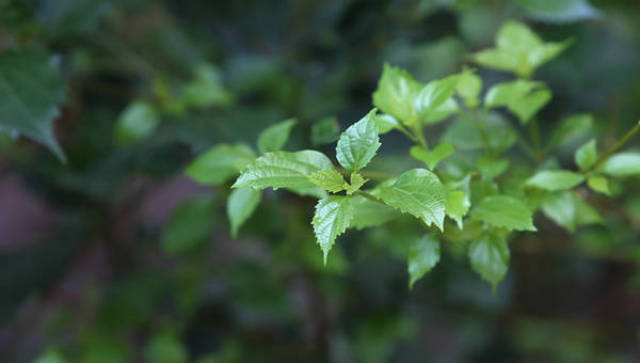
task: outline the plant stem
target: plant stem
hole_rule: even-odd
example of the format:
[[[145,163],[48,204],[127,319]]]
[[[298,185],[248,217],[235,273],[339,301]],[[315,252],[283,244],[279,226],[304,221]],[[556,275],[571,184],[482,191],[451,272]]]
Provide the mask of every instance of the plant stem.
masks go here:
[[[624,145],[640,131],[640,120],[633,128],[632,128],[612,147],[604,154],[590,167],[586,169],[583,173],[587,173],[597,168],[607,160],[615,153],[621,149]]]
[[[411,140],[415,143],[418,143],[418,139],[407,129],[400,123],[398,125],[398,130],[404,134]]]
[[[413,141],[416,142],[426,150],[429,150],[423,131],[420,124],[417,121],[413,123],[414,133],[416,136],[417,140]]]

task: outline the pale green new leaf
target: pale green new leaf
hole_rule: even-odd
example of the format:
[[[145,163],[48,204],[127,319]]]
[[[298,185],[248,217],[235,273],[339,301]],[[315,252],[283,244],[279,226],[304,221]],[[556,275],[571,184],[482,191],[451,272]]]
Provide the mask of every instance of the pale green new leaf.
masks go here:
[[[583,182],[585,177],[581,174],[565,170],[544,170],[538,172],[526,181],[527,186],[550,191],[557,191],[570,189]]]
[[[324,263],[326,264],[328,254],[335,242],[335,239],[349,227],[353,218],[353,207],[350,197],[338,196],[329,196],[318,201],[315,209],[315,213],[312,222],[317,241],[323,252]]]
[[[233,100],[232,96],[224,87],[218,70],[213,64],[203,63],[195,66],[195,78],[184,86],[179,101],[183,107],[200,107],[223,106],[231,104]]]
[[[495,159],[483,156],[479,158],[476,162],[478,169],[482,175],[483,178],[487,180],[492,180],[497,177],[504,173],[507,169],[509,165],[509,159]]]
[[[549,89],[543,88],[530,93],[521,98],[515,99],[512,103],[508,105],[508,109],[514,113],[520,120],[524,124],[528,123],[534,115],[550,101],[552,97],[551,91]]]
[[[597,212],[587,203],[575,193],[567,191],[557,193],[553,193],[545,198],[541,206],[543,213],[552,220],[562,227],[573,233],[577,226],[598,223],[601,219]]]
[[[564,118],[556,128],[552,134],[549,144],[552,146],[556,146],[573,141],[582,137],[589,133],[593,128],[593,117],[589,114],[576,114],[571,116]]]
[[[287,188],[303,194],[316,195],[315,191],[319,188],[307,177],[319,171],[333,169],[333,165],[329,159],[323,154],[319,152],[311,150],[303,150],[305,151],[293,152],[278,151],[267,153],[257,159],[245,168],[232,187],[237,188],[244,188],[249,187],[255,189],[263,189],[271,186],[274,189],[283,188]]]
[[[442,231],[445,214],[445,208],[446,196],[444,187],[436,175],[425,169],[414,169],[401,174],[393,184],[383,186],[379,188],[379,196],[386,204],[399,210],[411,214],[420,219],[427,225],[435,224]]]
[[[353,208],[353,218],[350,227],[358,229],[362,229],[381,225],[400,216],[400,213],[394,209],[386,205],[369,200],[361,196],[354,196],[351,197]]]
[[[528,206],[521,201],[513,197],[504,195],[491,195],[482,199],[471,211],[471,216],[476,219],[497,227],[503,227],[510,230],[514,230],[537,231],[533,224],[532,213]]]
[[[123,145],[146,138],[155,130],[160,120],[158,113],[153,106],[146,102],[142,101],[134,101],[124,110],[116,122],[115,131],[115,137],[118,144]]]
[[[442,139],[452,143],[456,149],[463,150],[476,150],[484,148],[484,140],[482,136],[474,125],[473,120],[466,118],[460,118],[451,124],[447,129]],[[516,143],[518,137],[516,132],[503,117],[493,111],[482,121],[489,144],[492,150],[499,151],[503,151],[508,149]]]
[[[444,103],[422,116],[420,120],[421,123],[428,125],[436,124],[457,113],[460,111],[458,104],[453,98],[449,98]]]
[[[10,133],[18,133],[33,139],[43,144],[61,160],[65,160],[64,154],[55,137],[53,127],[53,121],[59,114],[59,106],[65,101],[65,85],[62,77],[47,54],[39,50],[30,49],[28,50],[6,50],[0,53],[0,111],[0,132],[4,130]]]
[[[349,171],[356,171],[365,167],[371,160],[375,156],[376,152],[381,145],[379,141],[378,128],[375,121],[376,109],[373,109],[359,121],[349,127],[341,134],[336,147],[336,157],[338,161],[343,167]]]
[[[394,117],[388,114],[380,114],[376,115],[375,119],[379,134],[384,134],[392,130],[400,127],[399,121]]]
[[[227,201],[227,213],[231,226],[231,236],[236,237],[241,226],[253,213],[260,201],[261,197],[261,192],[250,188],[238,188],[232,190]]]
[[[422,84],[414,80],[410,74],[399,68],[384,63],[383,73],[378,83],[378,87],[373,95],[373,103],[377,108],[386,113],[391,115],[405,124],[412,124],[416,118],[413,106],[413,103],[419,91],[423,88]]]
[[[463,191],[457,190],[447,192],[446,200],[445,202],[446,214],[451,218],[456,221],[456,223],[461,230],[463,227],[463,218],[467,213],[471,205],[468,195]]]
[[[432,170],[436,167],[438,163],[452,154],[455,150],[454,146],[450,143],[445,141],[439,144],[432,150],[426,150],[420,146],[413,146],[410,150],[411,156],[418,160],[422,161]]]
[[[334,169],[329,169],[327,170],[321,170],[314,173],[309,176],[309,180],[316,185],[330,192],[335,193],[339,192],[346,189],[348,185],[341,174]]]
[[[414,107],[415,113],[421,117],[438,108],[454,95],[458,80],[459,75],[454,75],[441,79],[432,81],[426,84],[418,93],[414,101]]]
[[[474,241],[470,244],[468,253],[470,261],[472,267],[482,278],[491,283],[494,290],[499,282],[503,280],[506,275],[510,258],[510,254],[507,241],[504,236],[493,234],[487,234]]]
[[[609,196],[611,195],[611,191],[609,187],[609,182],[607,178],[601,175],[592,175],[587,178],[587,184],[589,188],[597,192],[602,193]]]
[[[616,177],[622,177],[636,175],[640,175],[640,153],[636,152],[624,152],[615,154],[608,159],[602,166],[602,172],[608,175]]]
[[[431,236],[427,235],[417,240],[410,246],[408,256],[408,272],[410,277],[409,288],[411,289],[416,281],[423,277],[427,273],[440,261],[440,242]]]
[[[255,154],[251,148],[243,144],[238,144],[232,145],[223,144],[215,146],[195,159],[185,170],[185,174],[196,181],[202,184],[206,184],[217,185],[236,175],[250,163],[255,160]]]
[[[551,92],[547,89],[539,82],[523,80],[516,80],[514,81],[497,84],[490,88],[485,97],[485,106],[489,108],[505,106],[519,118],[522,123],[528,123],[532,116],[536,114],[551,98]]]
[[[356,172],[353,172],[350,177],[350,183],[351,184],[346,187],[346,191],[347,195],[350,195],[359,190],[359,189],[369,180],[365,178],[360,174]]]
[[[475,108],[478,104],[478,97],[480,92],[482,88],[482,79],[478,76],[474,74],[472,70],[465,70],[460,73],[456,89],[457,93],[461,96],[467,106],[471,108]]]
[[[296,119],[288,119],[271,126],[270,126],[260,133],[257,142],[258,148],[261,153],[279,151],[286,143],[289,137],[290,132],[292,128],[296,123]]]
[[[589,168],[594,165],[597,160],[597,156],[596,141],[592,139],[577,150],[575,154],[575,161],[581,170],[585,170]]]

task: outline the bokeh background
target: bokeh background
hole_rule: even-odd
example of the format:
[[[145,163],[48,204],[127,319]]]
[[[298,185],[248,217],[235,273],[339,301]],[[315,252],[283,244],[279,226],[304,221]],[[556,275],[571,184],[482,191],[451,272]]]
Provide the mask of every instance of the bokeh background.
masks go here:
[[[640,119],[640,3],[636,0],[374,0],[281,1],[133,0],[0,0],[0,51],[34,44],[51,54],[65,79],[66,100],[54,128],[68,159],[65,164],[37,143],[0,132],[0,360],[4,362],[367,362],[640,362],[640,180],[636,178],[618,186],[616,198],[592,200],[605,219],[604,224],[582,228],[573,237],[539,214],[535,222],[540,232],[513,239],[510,271],[495,293],[470,268],[464,254],[448,248],[439,265],[409,292],[405,256],[406,241],[422,233],[411,221],[398,220],[384,228],[348,232],[338,241],[325,268],[310,225],[314,200],[271,190],[235,240],[231,238],[224,204],[230,188],[198,185],[183,175],[184,167],[200,153],[219,143],[247,142],[252,145],[263,127],[293,116],[299,120],[286,149],[317,147],[331,154],[332,145],[312,145],[311,126],[325,118],[334,116],[343,129],[371,109],[371,98],[384,61],[405,68],[423,82],[461,70],[471,52],[491,46],[497,29],[509,18],[526,22],[546,41],[574,39],[571,47],[535,75],[549,84],[555,96],[539,117],[544,137],[564,115],[591,111],[597,123],[592,133],[609,144]],[[131,141],[116,126],[132,103],[144,100],[165,109],[151,135]],[[391,134],[384,136],[379,167],[404,169],[408,144],[401,136]],[[510,78],[503,73],[479,69],[487,85]],[[191,87],[195,98],[176,104],[175,91]],[[577,144],[558,152],[569,161]]]

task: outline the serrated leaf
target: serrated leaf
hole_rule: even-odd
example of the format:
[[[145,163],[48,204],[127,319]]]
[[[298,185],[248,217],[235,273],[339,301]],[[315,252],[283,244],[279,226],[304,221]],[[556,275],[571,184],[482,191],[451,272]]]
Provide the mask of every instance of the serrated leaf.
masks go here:
[[[378,87],[373,95],[373,103],[377,108],[386,113],[391,115],[402,122],[409,125],[416,121],[413,105],[414,100],[419,91],[423,88],[422,84],[414,80],[410,74],[399,68],[391,66],[385,63],[383,69],[383,73],[378,83]]]
[[[556,146],[573,141],[586,135],[593,129],[593,117],[589,114],[576,114],[563,119],[553,132],[549,144],[552,146]]]
[[[362,229],[381,225],[400,216],[400,213],[388,206],[383,204],[371,201],[361,196],[351,197],[354,214],[350,227],[358,229]]]
[[[507,21],[498,32],[496,43],[496,48],[484,50],[474,54],[473,58],[475,62],[484,66],[504,71],[512,72],[523,78],[528,78],[537,68],[555,57],[569,45],[569,41],[561,42],[557,42],[543,43],[542,40],[525,25],[521,23],[513,21]]]
[[[458,80],[459,75],[453,75],[442,79],[432,81],[426,84],[417,94],[414,100],[414,112],[421,117],[438,108],[454,95]]]
[[[212,147],[211,149],[197,157],[185,170],[185,174],[196,181],[202,184],[218,185],[236,175],[250,163],[254,161],[256,156],[252,149],[244,144],[238,144],[232,145],[223,144]]]
[[[331,143],[337,140],[340,132],[340,125],[335,117],[326,117],[317,122],[312,125],[311,132],[311,140],[312,144],[316,146]]]
[[[309,180],[316,185],[330,192],[335,193],[339,192],[346,189],[348,185],[341,174],[334,169],[329,169],[327,170],[321,170],[314,173],[309,176]]]
[[[567,191],[551,194],[544,199],[541,205],[541,209],[546,216],[573,234],[577,226],[590,224],[599,222],[601,219],[597,212],[588,204],[573,192]]]
[[[440,242],[431,236],[427,235],[415,241],[409,249],[408,258],[409,287],[411,289],[416,281],[423,277],[427,273],[440,261]]]
[[[592,175],[587,178],[587,184],[589,188],[597,192],[610,196],[611,192],[609,186],[609,182],[607,178],[601,175]]]
[[[602,172],[608,175],[616,177],[622,177],[636,175],[640,175],[640,153],[636,152],[624,152],[615,154],[608,159],[602,166]]]
[[[336,196],[329,196],[318,201],[315,209],[315,213],[312,222],[317,241],[323,252],[324,263],[326,264],[328,254],[335,242],[335,239],[349,227],[353,218],[353,208],[350,197]]]
[[[427,150],[420,146],[413,146],[410,150],[411,156],[418,160],[423,161],[431,170],[435,168],[439,162],[443,160],[452,154],[455,150],[454,146],[450,143],[445,141],[439,144],[432,150]]]
[[[400,175],[394,183],[388,186],[383,186],[379,188],[379,196],[386,204],[399,210],[411,214],[420,219],[428,226],[434,224],[442,231],[445,214],[445,207],[446,197],[444,187],[436,175],[425,169],[413,169]]]
[[[584,181],[585,177],[581,174],[565,170],[544,170],[538,172],[526,181],[525,185],[536,188],[551,191],[558,191],[572,188]]]
[[[261,197],[261,192],[250,188],[238,188],[232,190],[227,201],[227,213],[231,226],[231,233],[232,237],[236,237],[239,229],[242,225],[253,213],[260,201]]]
[[[210,198],[200,198],[202,197],[188,200],[182,203],[176,208],[165,227],[163,232],[161,245],[164,252],[173,255],[187,252],[206,242],[209,237],[209,232],[213,216],[213,200]]]
[[[360,174],[356,172],[353,172],[350,177],[350,185],[348,185],[346,189],[347,195],[350,195],[359,190],[359,189],[369,180],[365,178]]]
[[[513,197],[504,195],[491,195],[482,199],[471,211],[471,216],[476,219],[497,227],[502,227],[511,230],[537,231],[533,224],[532,213],[528,206],[521,201]]]
[[[597,156],[596,141],[592,139],[577,150],[575,154],[575,161],[581,170],[585,170],[589,168],[594,165],[597,160]]]
[[[336,147],[336,157],[338,161],[343,167],[349,171],[356,171],[365,167],[371,160],[375,156],[376,152],[381,145],[379,139],[378,130],[375,119],[377,110],[373,109],[359,121],[349,127],[341,134]]]
[[[126,144],[143,139],[151,135],[156,128],[159,122],[159,116],[155,108],[146,102],[142,101],[134,101],[124,110],[118,119],[115,128],[115,132],[116,142],[121,145]]]
[[[333,169],[333,165],[329,159],[323,154],[319,152],[311,150],[303,150],[305,151],[293,152],[278,151],[267,153],[257,159],[245,168],[232,187],[237,188],[244,188],[263,189],[269,187],[274,189],[283,188],[287,188],[303,194],[317,195],[315,191],[319,188],[309,180],[309,176],[321,170],[328,170]]]
[[[463,227],[463,218],[467,213],[471,205],[468,195],[464,191],[458,190],[447,192],[446,201],[445,203],[446,213],[449,217],[455,220],[457,225],[461,230]]]
[[[468,253],[471,266],[482,278],[491,283],[494,290],[499,282],[503,280],[506,275],[510,258],[510,254],[506,237],[494,234],[487,234],[474,241],[470,244]]]
[[[55,137],[53,129],[53,122],[59,113],[59,106],[65,101],[65,87],[63,79],[51,61],[49,56],[40,50],[32,49],[20,51],[8,50],[0,53],[0,111],[0,131],[3,129],[11,133],[18,133],[33,139],[44,145],[61,160],[65,161],[65,156]]]
[[[261,132],[257,141],[258,148],[261,153],[279,151],[286,143],[289,137],[290,132],[292,128],[296,123],[296,119],[288,119],[271,126],[270,126]]]
[[[531,16],[536,19],[553,22],[566,22],[597,18],[600,12],[596,9],[586,0],[564,0],[560,1],[556,0],[514,0],[514,3],[520,6]]]

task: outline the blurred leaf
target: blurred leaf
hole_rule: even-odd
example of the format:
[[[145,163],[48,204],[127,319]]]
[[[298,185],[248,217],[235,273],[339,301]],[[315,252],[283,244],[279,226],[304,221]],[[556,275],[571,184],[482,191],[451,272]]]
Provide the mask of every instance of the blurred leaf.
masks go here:
[[[380,189],[380,198],[388,205],[410,214],[421,220],[428,226],[434,224],[442,231],[445,214],[445,205],[446,199],[444,187],[436,175],[425,169],[413,169],[400,175],[394,183],[388,186],[382,186]]]
[[[381,145],[379,141],[378,128],[375,121],[375,117],[377,110],[373,109],[360,120],[349,127],[341,134],[336,147],[336,157],[339,163],[348,171],[356,171],[365,167],[375,155],[378,149]]]
[[[556,191],[570,189],[583,182],[585,178],[583,175],[573,172],[565,170],[544,170],[538,172],[526,181],[526,185],[532,187],[550,191]]]
[[[471,216],[476,219],[497,227],[502,227],[511,230],[536,231],[532,219],[532,213],[526,205],[521,201],[512,197],[504,195],[492,195],[484,198],[472,209]]]
[[[470,70],[466,69],[460,73],[456,89],[457,93],[463,98],[467,107],[474,108],[478,105],[478,97],[482,89],[482,79]]]
[[[509,159],[495,159],[487,157],[481,157],[475,162],[484,179],[491,180],[499,176],[504,173],[507,169],[509,165]]]
[[[258,149],[263,153],[275,151],[279,151],[287,143],[291,129],[296,123],[296,119],[289,119],[271,126],[266,129],[259,135],[257,143],[258,145]]]
[[[422,161],[432,170],[437,166],[439,162],[451,155],[455,150],[454,146],[450,143],[445,141],[439,144],[432,150],[426,150],[420,146],[413,146],[410,150],[411,156],[418,160]]]
[[[115,128],[115,137],[118,144],[122,145],[141,140],[149,136],[153,133],[160,121],[158,113],[153,106],[146,102],[138,100],[130,103],[117,120]]]
[[[476,150],[484,148],[484,142],[481,135],[473,124],[474,120],[464,118],[460,118],[451,124],[445,132],[442,139],[451,142],[457,150]],[[492,149],[498,151],[503,151],[508,149],[515,144],[517,137],[516,131],[501,116],[496,113],[490,113],[486,119],[482,120],[484,129],[488,139],[488,142]]]
[[[416,121],[416,117],[413,103],[418,93],[424,86],[413,79],[409,73],[399,68],[384,63],[383,73],[378,83],[378,87],[373,95],[373,103],[377,108],[404,123],[409,125]]]
[[[394,129],[399,128],[400,124],[398,120],[394,117],[388,114],[379,114],[381,115],[376,115],[375,119],[379,134],[384,134]]]
[[[197,157],[185,170],[185,174],[191,178],[202,184],[219,185],[240,172],[249,164],[255,160],[255,154],[251,148],[243,144],[230,145],[222,144],[215,146],[208,151]]]
[[[640,153],[634,152],[621,152],[610,157],[602,166],[602,170],[605,174],[616,177],[622,177],[636,175],[640,175]]]
[[[485,97],[485,105],[490,108],[495,107],[505,106],[519,118],[521,122],[525,124],[543,107],[548,103],[551,98],[551,92],[547,89],[543,87],[543,83],[523,80],[516,80],[516,81],[501,83],[490,88]]]
[[[506,238],[495,234],[487,234],[472,242],[469,248],[469,257],[472,268],[484,279],[492,284],[494,290],[499,282],[503,280],[507,272],[510,258],[510,254]]]
[[[210,198],[197,197],[183,202],[176,208],[164,229],[162,239],[162,250],[166,253],[172,255],[181,254],[191,251],[196,247],[205,242],[209,239],[210,231],[213,215],[213,200]]]
[[[233,98],[230,93],[224,89],[218,70],[213,65],[207,64],[200,64],[195,67],[195,79],[185,85],[179,98],[179,102],[182,106],[187,108],[192,107],[201,108],[215,106],[225,106],[231,104]]]
[[[336,196],[330,196],[318,201],[312,222],[317,241],[321,248],[323,253],[324,263],[326,264],[328,254],[335,242],[335,239],[349,227],[353,216],[353,208],[350,197]]]
[[[253,213],[260,201],[261,197],[261,192],[250,188],[236,188],[238,189],[233,189],[229,196],[227,203],[227,212],[231,225],[231,231],[232,237],[236,237],[241,226]]]
[[[593,117],[589,114],[576,114],[571,116],[564,118],[552,133],[549,144],[551,146],[556,146],[564,144],[585,136],[593,129]]]
[[[233,188],[244,188],[248,187],[256,189],[262,189],[270,187],[274,189],[283,188],[287,188],[303,194],[318,195],[318,187],[307,178],[319,170],[329,170],[335,168],[330,160],[323,154],[319,152],[311,150],[305,150],[297,152],[288,152],[280,151],[267,153],[257,159],[249,165],[243,171],[234,184]]]
[[[65,363],[69,361],[64,358],[63,354],[56,348],[48,348],[42,353],[33,360],[33,363]]]
[[[144,351],[146,359],[149,363],[182,363],[188,361],[188,353],[177,335],[177,333],[169,329],[164,329],[153,334]]]
[[[426,84],[417,94],[413,106],[416,114],[421,117],[436,109],[454,95],[459,77],[457,74],[441,79],[432,81]]]
[[[411,289],[416,281],[423,277],[427,273],[440,261],[440,242],[431,236],[427,235],[415,241],[410,248],[408,258],[408,272],[410,277],[409,286]]]
[[[569,22],[590,19],[599,17],[600,12],[595,8],[586,0],[513,0],[513,2],[520,6],[532,17],[539,20],[554,22]]]
[[[336,141],[340,132],[340,127],[336,118],[334,117],[327,117],[313,124],[311,130],[311,141],[314,146],[330,143]]]
[[[577,226],[595,223],[599,222],[601,219],[595,210],[574,193],[569,191],[558,192],[551,194],[545,198],[541,206],[543,212],[546,216],[571,233],[575,232]]]
[[[589,188],[597,192],[602,193],[608,196],[612,195],[609,186],[609,182],[607,178],[603,176],[599,175],[592,175],[587,178],[587,184]]]
[[[581,170],[585,170],[589,168],[594,165],[597,160],[597,154],[596,143],[595,139],[592,139],[577,150],[575,154],[575,161]]]
[[[377,203],[360,196],[355,196],[351,198],[353,207],[353,218],[350,227],[361,229],[378,226],[388,222],[400,216],[400,214],[394,209],[381,203]]]
[[[0,117],[0,131],[17,132],[38,141],[50,149],[60,160],[65,161],[65,156],[55,137],[53,127],[53,121],[59,114],[59,105],[65,101],[65,83],[48,55],[37,49],[28,50],[8,50],[0,53]]]
[[[456,113],[460,110],[458,104],[453,98],[449,98],[444,103],[427,113],[420,119],[423,124],[433,124],[438,123],[444,120],[450,116]]]

